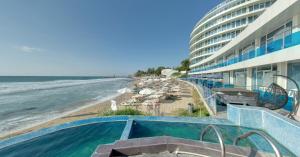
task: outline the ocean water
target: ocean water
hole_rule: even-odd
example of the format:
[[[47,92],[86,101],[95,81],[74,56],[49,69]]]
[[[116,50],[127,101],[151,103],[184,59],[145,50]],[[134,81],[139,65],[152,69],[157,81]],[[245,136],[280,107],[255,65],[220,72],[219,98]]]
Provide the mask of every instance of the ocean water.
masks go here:
[[[14,76],[0,76],[0,134],[6,134],[13,131],[25,128],[59,117],[76,110],[108,99],[119,95],[118,90],[128,87],[132,80],[128,78],[114,78],[92,77],[51,77],[45,76],[41,77],[33,76],[22,77]]]

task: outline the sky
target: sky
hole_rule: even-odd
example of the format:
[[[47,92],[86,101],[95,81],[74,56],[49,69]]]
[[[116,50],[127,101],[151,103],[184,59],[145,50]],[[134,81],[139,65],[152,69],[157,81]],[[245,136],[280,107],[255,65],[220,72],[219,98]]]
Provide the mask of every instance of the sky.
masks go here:
[[[41,75],[53,76],[81,76],[126,75],[131,74],[140,69],[161,66],[174,67],[180,64],[181,60],[188,58],[189,37],[194,25],[212,8],[223,0],[25,0],[2,0],[0,3],[0,75],[43,76]]]

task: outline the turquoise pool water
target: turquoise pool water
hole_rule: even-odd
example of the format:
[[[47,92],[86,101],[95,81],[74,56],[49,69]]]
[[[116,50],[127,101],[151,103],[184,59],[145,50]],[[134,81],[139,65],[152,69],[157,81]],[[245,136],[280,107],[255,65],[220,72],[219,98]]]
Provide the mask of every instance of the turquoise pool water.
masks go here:
[[[191,123],[165,122],[143,121],[136,121],[134,124],[129,138],[153,137],[156,136],[169,136],[182,138],[195,140],[199,140],[201,131],[207,126],[207,124]],[[227,125],[217,125],[220,129],[221,132],[224,139],[225,144],[232,145],[234,138],[247,132],[254,129],[244,127],[240,127]],[[263,151],[272,152],[272,149],[267,142],[262,139],[259,136],[253,135],[250,140],[248,139],[241,140],[239,143],[240,146],[249,146]],[[209,130],[205,136],[204,135],[204,140],[210,142],[217,143],[217,138],[214,134],[213,130]],[[279,148],[282,154],[289,156],[295,156],[290,151],[274,140]]]
[[[5,148],[0,150],[0,157],[17,157],[21,156],[28,157],[90,157],[91,155],[99,144],[106,144],[111,143],[119,139],[126,124],[125,120],[124,122],[109,122],[92,124],[71,128],[66,129],[59,131],[46,135],[24,142]]]
[[[110,122],[102,122],[83,125],[62,130],[38,137],[33,139],[0,149],[0,157],[17,157],[21,156],[30,157],[90,157],[97,147],[99,145],[112,143],[119,140],[126,125],[126,121],[114,121]],[[129,138],[155,137],[156,136],[169,136],[195,140],[199,140],[201,131],[207,126],[207,124],[195,123],[171,122],[135,120],[132,127]],[[240,127],[228,125],[216,125],[219,127],[226,144],[232,145],[234,138],[253,129],[250,128]],[[272,150],[270,146],[261,138],[257,136],[252,136],[251,139],[242,140],[239,144],[242,146],[248,146],[264,151],[271,152]],[[217,143],[217,139],[214,132],[211,129],[204,138],[205,141]],[[294,157],[292,153],[276,141],[276,144],[283,155]]]

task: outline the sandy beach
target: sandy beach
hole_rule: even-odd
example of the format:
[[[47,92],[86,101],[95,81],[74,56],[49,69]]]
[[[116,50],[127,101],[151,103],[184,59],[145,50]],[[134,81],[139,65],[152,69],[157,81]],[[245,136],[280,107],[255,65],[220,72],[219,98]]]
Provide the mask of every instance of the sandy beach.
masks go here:
[[[118,103],[122,102],[130,98],[133,95],[130,93],[124,93],[126,94],[122,94],[114,98],[94,105],[75,112],[63,117],[55,119],[39,125],[32,127],[31,128],[18,131],[12,133],[7,135],[1,135],[0,138],[1,139],[7,138],[22,134],[37,130],[44,128],[46,128],[57,125],[62,124],[68,122],[84,119],[100,116],[99,115],[102,113],[110,109],[111,102],[109,101],[114,100]]]
[[[65,116],[47,122],[30,128],[14,132],[10,134],[6,135],[0,135],[0,139],[3,139],[30,132],[33,131],[65,123],[89,118],[101,116],[105,112],[111,110],[111,100],[116,100],[117,104],[120,109],[128,107],[127,105],[126,107],[119,105],[131,99],[134,94],[132,93],[125,93],[111,99],[94,105],[80,110]],[[180,81],[173,81],[180,87],[180,91],[175,100],[161,100],[159,107],[159,116],[176,116],[176,111],[179,109],[187,109],[189,103],[194,103],[193,99],[192,94],[193,87],[187,84]],[[155,115],[150,111],[149,107],[140,104],[138,108],[134,108],[139,110],[148,115]]]

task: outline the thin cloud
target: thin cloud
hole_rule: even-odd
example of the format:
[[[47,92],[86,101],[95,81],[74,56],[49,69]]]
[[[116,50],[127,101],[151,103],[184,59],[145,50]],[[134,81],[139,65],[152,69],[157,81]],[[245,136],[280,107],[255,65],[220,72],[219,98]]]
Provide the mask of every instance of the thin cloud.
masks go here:
[[[31,53],[38,52],[42,52],[43,50],[39,48],[27,46],[22,46],[17,48],[19,49],[19,50],[23,52]]]

